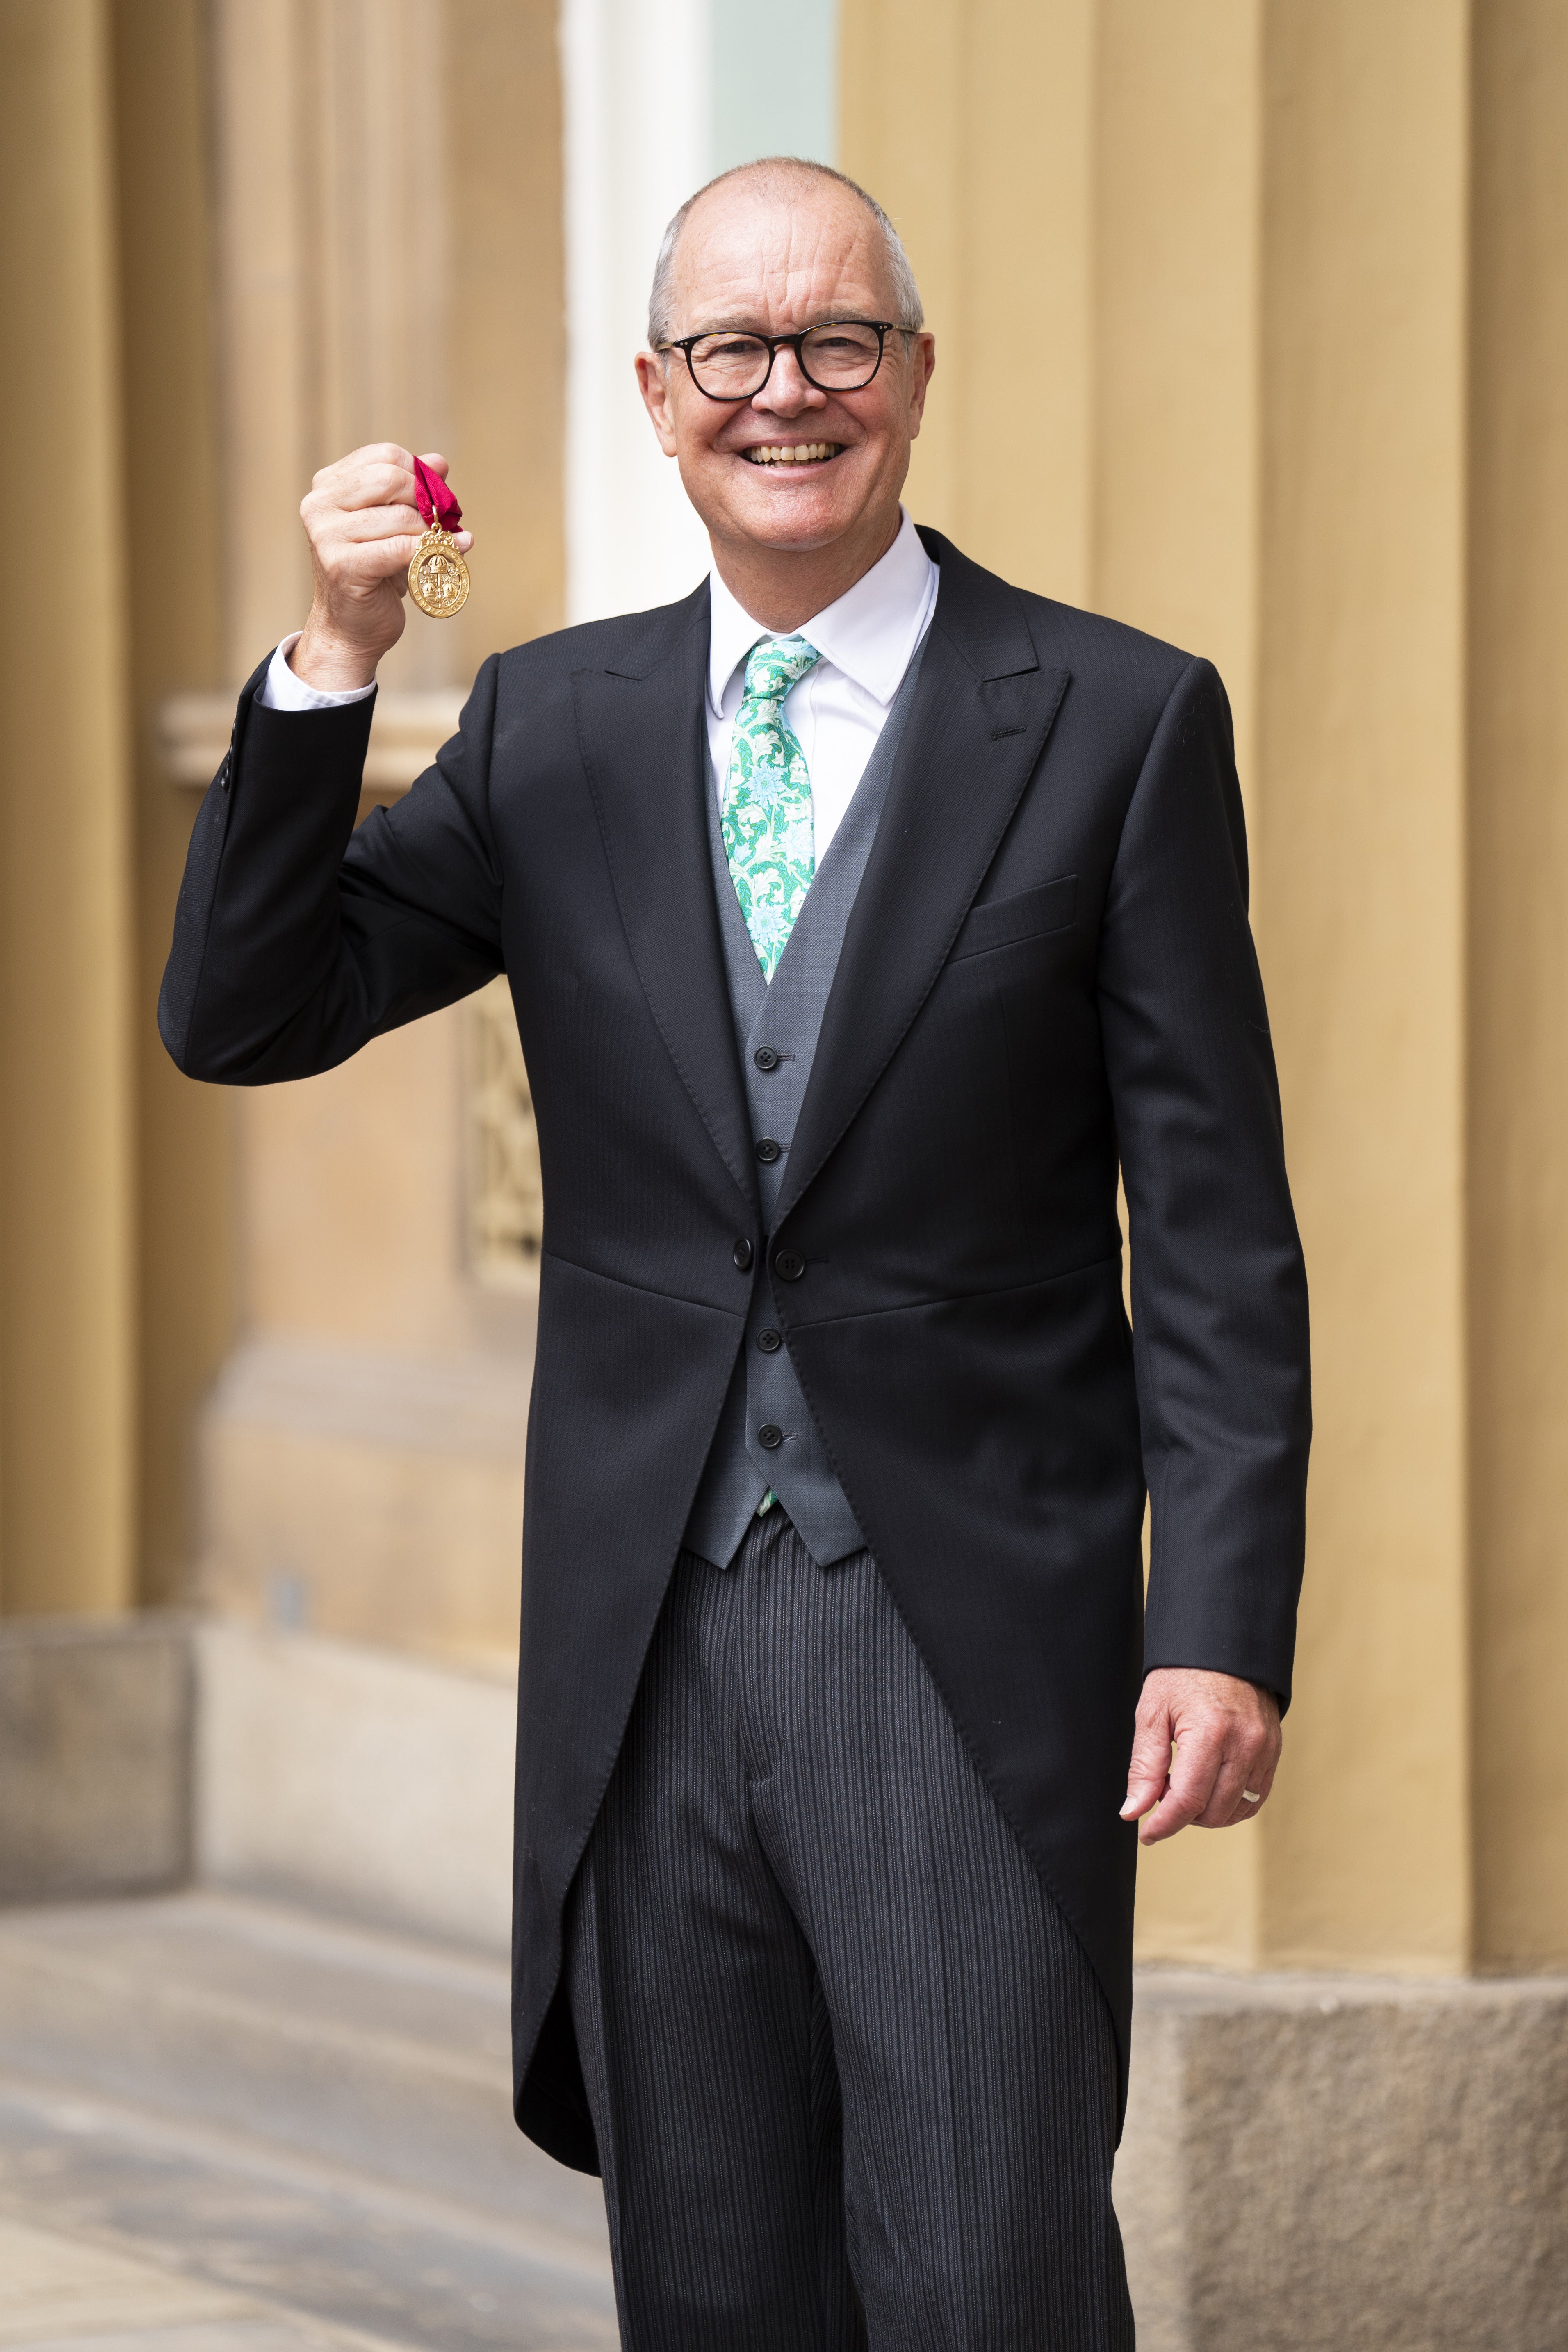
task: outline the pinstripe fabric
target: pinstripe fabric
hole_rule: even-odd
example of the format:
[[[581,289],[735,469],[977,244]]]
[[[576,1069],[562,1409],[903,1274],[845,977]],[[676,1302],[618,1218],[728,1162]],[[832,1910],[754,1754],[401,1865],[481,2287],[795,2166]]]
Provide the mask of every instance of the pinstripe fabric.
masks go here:
[[[820,1570],[782,1511],[755,1523],[727,1574],[683,1553],[652,1644],[622,1752],[573,1894],[566,1947],[570,1997],[603,2168],[626,2352],[1131,2352],[1132,2326],[1110,2190],[1118,2064],[1110,2015],[1086,1958],[984,1786],[868,1553]]]

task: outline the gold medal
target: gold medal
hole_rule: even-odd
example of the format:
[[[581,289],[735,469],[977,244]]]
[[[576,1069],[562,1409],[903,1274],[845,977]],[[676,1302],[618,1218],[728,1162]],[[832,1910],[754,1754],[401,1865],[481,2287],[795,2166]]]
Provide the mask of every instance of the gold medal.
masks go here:
[[[407,578],[408,591],[420,610],[432,618],[454,617],[467,600],[470,586],[470,574],[454,537],[437,524],[426,530],[419,541],[409,566]]]

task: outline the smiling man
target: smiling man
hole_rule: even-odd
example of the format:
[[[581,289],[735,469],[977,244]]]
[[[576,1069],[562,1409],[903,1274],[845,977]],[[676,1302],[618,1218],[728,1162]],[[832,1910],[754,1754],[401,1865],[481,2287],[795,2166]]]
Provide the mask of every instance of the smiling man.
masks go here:
[[[241,1084],[299,1077],[507,972],[538,1118],[547,1206],[524,1538],[516,1874],[515,2102],[525,2132],[605,2183],[624,2343],[634,2352],[1123,2352],[1133,2334],[1110,2180],[1128,2057],[1137,1840],[1246,1824],[1268,1799],[1291,1668],[1309,1427],[1306,1309],[1264,1005],[1247,920],[1247,854],[1224,689],[1203,660],[1003,583],[900,509],[935,356],[899,238],[865,192],[824,168],[774,161],[725,175],[682,208],[660,253],[638,380],[653,426],[710,535],[713,572],[683,603],[540,639],[484,665],[454,740],[403,802],[353,831],[377,662],[402,632],[404,580],[419,530],[411,454],[380,445],[323,471],[303,505],[317,587],[307,625],[257,671],[195,834],[160,1015],[169,1050],[195,1076]],[[1133,1328],[1122,1311],[1119,1169],[1131,1216]],[[1149,1493],[1152,1546],[1146,1625],[1140,1535]]]

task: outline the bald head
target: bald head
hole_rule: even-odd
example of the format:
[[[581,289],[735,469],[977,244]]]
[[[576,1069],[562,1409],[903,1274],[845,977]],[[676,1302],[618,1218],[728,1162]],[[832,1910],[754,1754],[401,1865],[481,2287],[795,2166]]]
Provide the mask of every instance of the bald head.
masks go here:
[[[791,629],[834,601],[886,552],[900,528],[900,500],[935,356],[907,259],[887,217],[854,183],[824,167],[775,158],[727,173],[698,194],[669,226],[653,292],[650,342],[634,361],[642,397],[664,453],[678,461],[685,490],[707,528],[717,567],[745,611],[766,629]],[[742,361],[750,388],[726,389],[709,373],[720,351]],[[702,339],[703,357],[695,361],[688,338]]]
[[[924,323],[919,288],[898,233],[885,211],[860,184],[829,166],[796,158],[772,157],[738,166],[710,181],[682,205],[666,229],[656,266],[649,300],[648,343],[656,352],[679,331],[693,332],[694,325],[678,320],[678,284],[680,245],[693,215],[721,209],[741,215],[750,211],[783,207],[792,212],[838,214],[856,208],[874,225],[879,276],[885,281],[886,298],[880,315],[902,327],[917,331]]]

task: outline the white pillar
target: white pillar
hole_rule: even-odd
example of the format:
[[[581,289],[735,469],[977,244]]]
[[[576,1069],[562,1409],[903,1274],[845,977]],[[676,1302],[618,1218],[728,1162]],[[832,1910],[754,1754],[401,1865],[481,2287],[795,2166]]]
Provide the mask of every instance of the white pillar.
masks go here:
[[[566,489],[567,614],[572,622],[664,602],[685,593],[708,569],[707,538],[684,497],[674,463],[663,457],[643,409],[633,373],[633,355],[645,343],[647,293],[660,239],[668,218],[709,173],[709,0],[563,0],[562,16],[568,336]]]
[[[679,204],[716,171],[756,154],[782,151],[831,159],[837,134],[837,0],[805,0],[787,29],[763,0],[562,0],[561,39],[564,111],[565,232],[568,330],[566,502],[567,617],[574,622],[668,601],[689,592],[709,567],[707,539],[683,495],[675,464],[660,454],[634,383],[633,354],[645,344],[647,293],[663,229]]]

